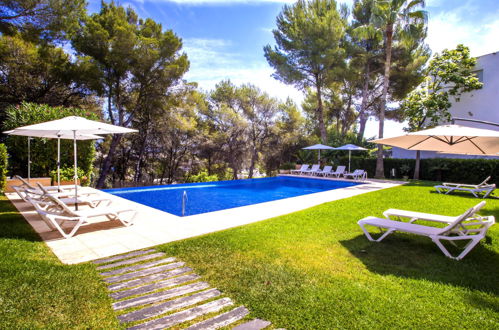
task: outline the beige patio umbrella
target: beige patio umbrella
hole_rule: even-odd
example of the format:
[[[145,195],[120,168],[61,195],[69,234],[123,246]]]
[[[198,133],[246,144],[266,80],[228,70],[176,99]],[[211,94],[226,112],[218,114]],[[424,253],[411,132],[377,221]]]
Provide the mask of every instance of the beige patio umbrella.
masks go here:
[[[16,128],[16,131],[34,132],[38,131],[43,133],[57,136],[58,135],[64,136],[73,135],[74,161],[75,200],[77,198],[77,183],[78,179],[77,168],[77,149],[76,138],[77,134],[121,134],[125,133],[138,132],[137,130],[113,125],[87,119],[82,117],[74,116],[70,116],[62,119],[55,120],[37,124]],[[76,210],[79,208],[77,202],[75,205]]]
[[[321,144],[317,144],[310,146],[302,148],[302,149],[307,150],[318,150],[318,161],[320,164],[321,154],[321,150],[334,150],[335,148],[333,147]]]
[[[458,125],[442,125],[429,129],[410,133],[397,137],[380,139],[369,141],[377,144],[381,144],[411,150],[419,150],[434,151],[448,153],[478,155],[499,155],[499,131],[469,127]]]

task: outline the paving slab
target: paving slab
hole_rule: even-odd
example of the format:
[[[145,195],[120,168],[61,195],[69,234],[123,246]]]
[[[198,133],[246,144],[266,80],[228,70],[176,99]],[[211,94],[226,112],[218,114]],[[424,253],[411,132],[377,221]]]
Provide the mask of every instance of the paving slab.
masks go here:
[[[258,330],[263,329],[271,325],[271,322],[259,319],[255,319],[239,325],[231,329],[234,330]]]
[[[132,279],[143,276],[161,272],[183,266],[186,263],[180,262],[175,262],[177,263],[172,263],[160,266],[153,267],[124,274],[105,278],[104,281],[108,283],[120,282],[123,281]]]
[[[173,311],[177,309],[185,308],[204,301],[210,299],[220,296],[221,292],[216,289],[211,289],[204,291],[200,292],[184,297],[179,298],[149,307],[144,308],[124,314],[117,316],[121,323],[129,322],[133,322],[143,320],[150,318],[169,312]]]
[[[105,269],[114,268],[125,265],[128,265],[140,262],[165,256],[165,253],[159,252],[157,253],[149,254],[147,255],[121,261],[100,266],[97,267],[97,270],[101,270]]]
[[[187,328],[187,330],[195,330],[218,329],[222,327],[227,326],[242,319],[249,314],[248,309],[243,306],[241,306],[230,311],[216,316],[193,325]]]
[[[167,263],[171,263],[177,259],[173,257],[169,257],[169,258],[162,259],[149,262],[130,266],[121,268],[114,270],[100,273],[101,276],[107,276],[116,275],[139,270]]]
[[[127,290],[115,292],[110,293],[110,297],[116,300],[122,299],[136,295],[146,294],[157,290],[175,286],[182,284],[200,279],[200,276],[193,274],[187,274],[189,275],[180,276],[150,284]]]
[[[182,268],[178,268],[167,272],[154,274],[147,276],[142,277],[137,279],[119,283],[113,284],[107,287],[112,291],[125,289],[130,288],[160,280],[169,278],[180,275],[185,273],[192,272],[192,269],[188,267],[184,267]]]
[[[113,303],[112,306],[114,310],[118,310],[150,304],[173,298],[179,296],[209,288],[209,284],[205,282],[198,282],[190,284],[168,290],[154,293]]]
[[[173,326],[184,322],[189,321],[201,316],[209,313],[216,312],[226,307],[233,305],[233,302],[228,298],[223,298],[199,306],[169,315],[165,317],[154,320],[129,328],[128,329],[132,330],[145,329],[150,330],[157,329],[161,329]]]

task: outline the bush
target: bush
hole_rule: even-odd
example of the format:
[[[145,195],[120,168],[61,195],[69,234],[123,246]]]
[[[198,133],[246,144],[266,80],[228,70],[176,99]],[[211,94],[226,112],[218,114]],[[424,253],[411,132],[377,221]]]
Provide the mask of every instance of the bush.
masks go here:
[[[291,162],[287,162],[287,163],[282,164],[279,169],[284,170],[294,170],[296,167],[296,163]]]
[[[425,180],[477,184],[483,181],[487,176],[491,176],[490,183],[494,183],[499,184],[499,159],[461,159],[439,158],[431,158],[429,159],[421,159],[420,175],[420,179]],[[415,159],[403,159],[385,158],[384,162],[385,178],[391,178],[391,169],[395,169],[396,173],[395,177],[400,178],[404,175],[400,170],[401,168],[405,169],[409,168],[406,175],[412,178],[414,174]],[[369,177],[374,177],[376,165],[376,159],[357,157],[352,157],[351,162],[351,169],[363,169],[367,171]],[[340,165],[348,165],[348,157],[344,157],[340,159]]]
[[[64,181],[73,181],[74,179],[74,167],[65,167],[60,169],[60,178],[61,182]],[[78,169],[77,167],[78,177],[82,186],[87,186],[90,184],[91,180],[91,173],[85,173],[85,172],[82,168],[78,167]],[[57,170],[54,170],[50,172],[50,176],[54,185],[58,184],[57,183]]]
[[[185,181],[188,183],[205,182],[218,181],[219,178],[218,177],[215,173],[215,175],[208,175],[208,174],[207,170],[203,170],[198,173],[193,175],[189,175],[186,179]]]
[[[51,107],[47,105],[30,103],[23,102],[20,106],[11,106],[6,109],[6,118],[3,129],[8,130],[13,129],[17,127],[39,123],[62,118],[74,115],[83,117],[94,120],[99,119],[96,115],[81,109],[57,107]],[[57,139],[51,139],[33,138],[31,141],[31,177],[49,177],[51,171],[57,168]],[[22,176],[27,176],[27,144],[28,138],[24,136],[8,136],[6,139],[6,145],[10,156],[9,163],[11,175],[18,174]],[[84,173],[88,173],[92,172],[95,155],[95,142],[91,140],[89,141],[78,141],[78,165],[83,169]],[[71,167],[73,163],[73,141],[61,139],[61,167]]]
[[[6,184],[7,175],[8,159],[7,149],[5,145],[4,144],[0,144],[0,192],[4,192]]]

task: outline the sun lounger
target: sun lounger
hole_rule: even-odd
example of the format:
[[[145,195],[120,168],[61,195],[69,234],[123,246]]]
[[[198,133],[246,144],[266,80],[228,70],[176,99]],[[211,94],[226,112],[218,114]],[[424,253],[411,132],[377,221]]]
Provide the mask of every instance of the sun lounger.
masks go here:
[[[307,164],[303,164],[300,169],[296,170],[291,170],[290,172],[291,174],[295,173],[296,174],[300,174],[304,171],[305,171],[309,169],[309,165]]]
[[[68,193],[76,188],[75,187],[74,185],[65,185],[60,187],[54,186],[44,186],[46,190],[50,191],[51,192],[66,192]],[[25,179],[18,175],[16,175],[15,178],[21,181],[23,186],[32,190],[33,191],[35,191],[40,190],[34,186],[27,181]],[[82,187],[78,186],[78,190]]]
[[[311,175],[319,170],[320,170],[320,165],[318,164],[314,164],[316,165],[312,165],[312,168],[307,170],[301,171],[300,175],[301,174],[309,174]]]
[[[413,223],[417,221],[427,221],[443,223],[448,224],[453,222],[457,220],[459,216],[448,216],[426,213],[411,211],[396,209],[389,209],[382,213],[387,219],[394,220],[401,220],[405,219],[409,220],[409,223]],[[484,203],[480,203],[475,206],[474,211],[476,213],[469,216],[472,217],[486,204]]]
[[[61,200],[49,194],[50,195],[46,195],[48,201],[30,200],[41,217],[48,223],[50,227],[59,231],[63,237],[68,238],[72,237],[80,227],[89,223],[88,219],[93,217],[104,216],[111,220],[118,220],[126,226],[132,225],[136,212],[134,209],[129,209],[107,206],[75,211],[70,208]],[[62,224],[67,221],[76,222],[75,226],[67,234],[62,228]],[[133,214],[127,219],[123,218],[122,214],[130,212]]]
[[[430,237],[446,256],[453,259],[460,260],[466,256],[485,236],[489,228],[496,222],[494,216],[482,217],[476,216],[476,211],[484,206],[486,202],[481,202],[458,217],[443,228],[429,226],[386,219],[373,217],[367,217],[358,221],[359,225],[368,239],[375,242],[380,242],[390,234],[397,231]],[[442,243],[442,241],[448,241],[454,244],[455,241],[463,241],[463,240],[468,242],[461,253],[457,256],[453,256]],[[376,227],[386,230],[378,239],[374,239],[365,227],[367,225]]]
[[[478,198],[481,196],[484,198],[488,197],[496,188],[496,184],[487,184],[488,180],[490,180],[490,175],[481,183],[477,185],[468,184],[450,183],[445,182],[440,185],[434,186],[438,193],[443,193],[448,194],[454,191],[460,191],[471,192],[474,196]]]
[[[338,166],[336,170],[336,171],[330,173],[329,176],[333,176],[337,178],[345,173],[346,166]]]
[[[367,178],[367,172],[364,172],[366,171],[360,169],[356,169],[354,172],[350,173],[345,173],[342,175],[346,178],[348,178],[350,177],[355,180],[366,180]]]
[[[325,176],[331,173],[332,173],[332,166],[326,166],[321,170],[319,170],[311,174],[313,174],[319,176]]]
[[[51,195],[57,198],[66,204],[77,204],[88,205],[93,208],[94,208],[100,205],[104,202],[107,202],[106,206],[110,206],[112,200],[107,197],[103,197],[96,194],[90,197],[90,195],[87,196],[79,195],[77,199],[73,196],[62,198],[58,197],[58,196],[47,191],[45,187],[39,183],[37,183],[38,187],[45,193],[41,197],[42,199],[46,199],[46,195]]]

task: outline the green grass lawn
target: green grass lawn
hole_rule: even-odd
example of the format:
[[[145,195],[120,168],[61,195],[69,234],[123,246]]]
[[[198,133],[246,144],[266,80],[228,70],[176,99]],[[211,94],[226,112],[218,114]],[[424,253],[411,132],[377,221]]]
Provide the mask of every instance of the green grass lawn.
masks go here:
[[[48,328],[56,329],[83,328],[118,328],[119,324],[111,308],[112,299],[108,297],[106,287],[100,279],[94,266],[90,264],[74,265],[63,265],[32,229],[5,196],[0,196],[0,329],[25,329]]]
[[[486,241],[484,241],[462,261],[447,259],[430,239],[412,235],[394,234],[380,243],[371,243],[365,238],[356,222],[367,215],[380,216],[387,208],[398,208],[452,215],[457,215],[480,201],[467,195],[449,196],[436,194],[429,184],[418,183],[376,192],[328,203],[296,213],[225,231],[161,246],[160,249],[185,261],[214,286],[219,288],[252,311],[252,316],[271,321],[275,326],[290,329],[367,328],[454,328],[497,329],[499,322],[499,225],[493,226]],[[489,199],[481,213],[499,218],[499,199]]]
[[[184,261],[213,286],[220,289],[238,303],[250,308],[252,316],[268,320],[276,327],[291,329],[370,328],[463,328],[497,329],[499,322],[499,225],[493,226],[487,238],[461,262],[446,258],[429,239],[410,235],[394,234],[381,243],[370,243],[363,235],[356,221],[368,215],[380,216],[388,208],[398,208],[452,215],[457,215],[480,201],[467,195],[446,196],[434,193],[429,184],[417,183],[376,192],[328,203],[296,213],[225,231],[164,245],[157,248]],[[62,265],[3,196],[0,202],[0,328],[119,328],[105,287],[92,264]],[[481,214],[499,216],[499,199],[489,199]]]

